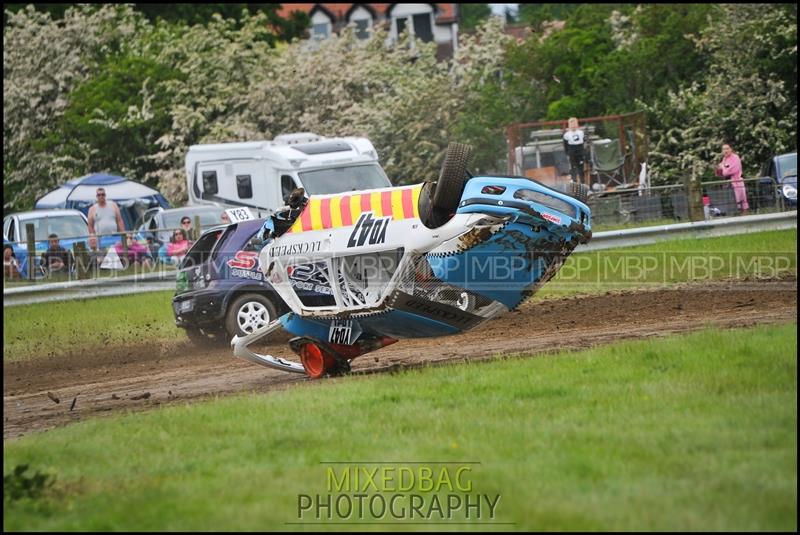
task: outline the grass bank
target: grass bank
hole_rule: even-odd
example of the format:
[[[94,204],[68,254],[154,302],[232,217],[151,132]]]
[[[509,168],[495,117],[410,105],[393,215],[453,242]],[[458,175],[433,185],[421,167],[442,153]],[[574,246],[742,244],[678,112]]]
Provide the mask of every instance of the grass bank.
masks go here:
[[[797,381],[796,324],[736,330],[712,330],[655,340],[632,342],[532,359],[514,359],[409,371],[393,375],[342,378],[261,395],[247,395],[84,422],[4,443],[4,475],[23,463],[56,479],[39,497],[4,502],[5,530],[258,530],[320,529],[314,510],[298,513],[299,495],[329,495],[327,468],[365,470],[429,466],[435,475],[446,465],[451,475],[459,468],[470,467],[461,481],[463,491],[440,487],[440,495],[500,497],[491,519],[484,507],[481,529],[552,530],[797,530]],[[398,482],[378,481],[377,490],[367,486],[367,495],[395,496]],[[389,515],[343,516],[330,520],[396,522]],[[417,480],[413,491],[429,505],[435,495]],[[447,522],[468,522],[463,508],[452,512]],[[403,529],[431,529],[425,524],[398,524]],[[438,513],[416,521],[443,521]],[[468,529],[470,524],[450,524],[450,529]],[[364,527],[393,529],[397,524]],[[357,523],[342,528],[362,529]]]

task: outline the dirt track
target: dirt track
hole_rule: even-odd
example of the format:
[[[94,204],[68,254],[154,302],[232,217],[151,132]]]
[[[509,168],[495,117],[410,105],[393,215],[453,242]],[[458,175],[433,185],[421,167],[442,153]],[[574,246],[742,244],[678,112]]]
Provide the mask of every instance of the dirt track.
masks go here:
[[[442,362],[491,358],[499,354],[520,353],[539,354],[560,349],[588,347],[622,339],[644,338],[694,330],[708,326],[733,327],[797,321],[797,282],[793,280],[708,283],[670,288],[611,293],[604,295],[529,302],[520,308],[464,334],[444,338],[404,340],[353,361],[353,372],[370,373]],[[111,350],[95,354],[75,354],[4,364],[4,438],[14,437],[115,411],[141,409],[217,395],[247,391],[266,392],[308,380],[301,376],[264,368],[234,358],[229,348],[198,350],[180,342],[167,345],[150,344]],[[284,336],[258,351],[286,357],[293,356],[284,342],[290,337]]]

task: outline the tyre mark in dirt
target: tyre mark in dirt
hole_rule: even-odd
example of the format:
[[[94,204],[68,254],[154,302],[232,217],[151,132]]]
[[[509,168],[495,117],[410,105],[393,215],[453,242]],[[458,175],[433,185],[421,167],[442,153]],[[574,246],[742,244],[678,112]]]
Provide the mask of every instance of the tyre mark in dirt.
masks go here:
[[[437,364],[490,359],[509,354],[542,354],[564,349],[580,349],[620,340],[661,336],[715,326],[724,328],[797,321],[796,279],[779,281],[718,283],[529,302],[517,310],[466,333],[444,338],[404,340],[353,361],[354,374],[370,374]],[[100,357],[77,354],[5,364],[4,387],[4,438],[14,437],[121,410],[138,410],[234,393],[271,391],[307,382],[304,376],[263,368],[234,358],[229,348],[196,350],[180,342],[161,346],[147,345],[110,350]],[[283,356],[290,355],[285,336],[257,350]]]

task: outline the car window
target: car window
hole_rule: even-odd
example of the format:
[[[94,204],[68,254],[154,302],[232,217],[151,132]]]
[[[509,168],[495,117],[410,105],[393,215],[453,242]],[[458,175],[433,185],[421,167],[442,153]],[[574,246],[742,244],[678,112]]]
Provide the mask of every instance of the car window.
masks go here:
[[[391,187],[390,181],[380,166],[374,164],[370,165],[348,166],[300,172],[299,176],[307,193],[312,195],[329,194],[358,190],[366,190]]]
[[[180,226],[180,220],[184,217],[188,216],[192,222],[193,227],[195,215],[200,215],[200,226],[212,225],[220,223],[222,209],[218,210],[189,213],[185,212],[176,212],[164,214],[164,224],[163,228],[176,228]]]
[[[219,232],[209,232],[199,238],[197,242],[191,247],[182,261],[180,267],[182,268],[199,265],[205,262],[209,259],[213,247],[219,236]]]
[[[13,242],[13,238],[11,237],[12,233],[11,229],[12,225],[11,226],[12,219],[9,217],[4,220],[3,225],[3,235],[4,239],[6,239]]]
[[[33,224],[34,228],[34,236],[36,241],[47,240],[50,234],[55,234],[61,239],[80,237],[84,237],[88,235],[88,229],[87,224],[83,218],[77,215],[59,215],[27,219],[20,221],[21,231],[27,238],[27,224]]]
[[[781,175],[777,178],[781,179],[787,176],[795,176],[797,173],[797,154],[795,153],[779,156],[779,167]]]

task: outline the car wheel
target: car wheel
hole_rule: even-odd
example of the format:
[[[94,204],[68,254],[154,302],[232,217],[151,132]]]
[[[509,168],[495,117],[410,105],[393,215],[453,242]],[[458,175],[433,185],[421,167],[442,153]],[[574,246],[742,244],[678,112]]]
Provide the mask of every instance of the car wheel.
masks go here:
[[[451,213],[457,209],[463,190],[465,182],[468,177],[467,165],[473,149],[471,145],[451,142],[447,148],[443,165],[433,195],[432,204],[435,209],[441,210]]]
[[[213,330],[205,328],[200,328],[194,327],[185,329],[187,336],[192,344],[197,347],[216,347],[226,345],[231,341],[224,330]]]
[[[245,336],[266,325],[277,318],[277,314],[274,306],[266,296],[256,293],[248,293],[239,296],[232,301],[228,308],[226,315],[225,327],[231,338],[234,336]]]
[[[586,185],[576,182],[570,182],[568,187],[567,194],[580,201],[586,204],[589,194],[589,189]]]

